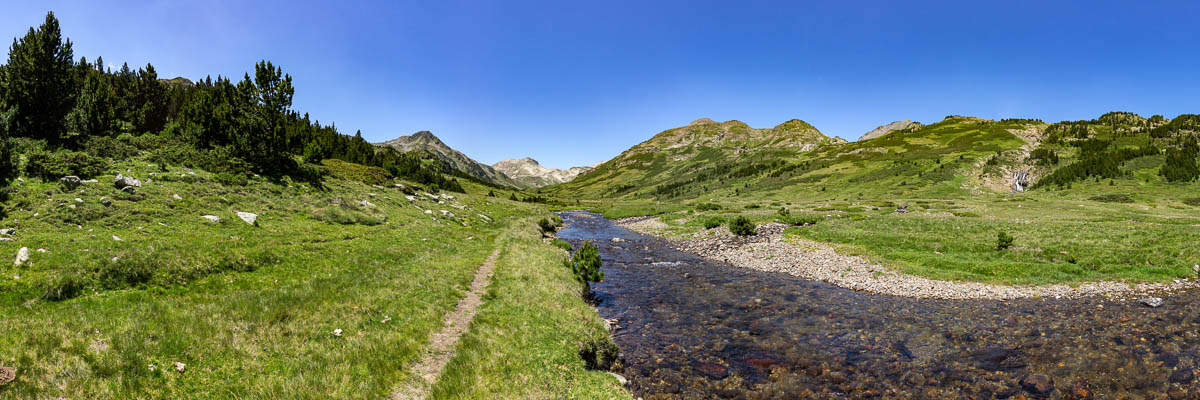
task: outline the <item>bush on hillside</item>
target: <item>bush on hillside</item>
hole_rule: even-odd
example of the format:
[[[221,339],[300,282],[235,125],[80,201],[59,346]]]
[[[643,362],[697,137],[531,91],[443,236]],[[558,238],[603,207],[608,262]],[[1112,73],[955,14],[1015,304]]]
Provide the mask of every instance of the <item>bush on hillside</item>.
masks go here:
[[[357,181],[371,185],[386,186],[392,185],[393,177],[389,172],[382,168],[352,163],[336,159],[326,159],[321,162],[321,170],[327,173],[331,176],[343,179]]]
[[[714,211],[719,210],[722,208],[720,205],[708,203],[701,203],[696,206],[696,211]]]
[[[725,220],[720,217],[709,217],[701,221],[705,229],[712,229],[724,224]]]
[[[604,275],[600,269],[602,261],[598,252],[598,247],[593,243],[589,241],[583,244],[575,253],[570,260],[571,268],[577,279],[583,282],[585,285],[589,282],[602,282]]]
[[[999,231],[997,235],[997,243],[996,250],[1004,250],[1009,249],[1013,245],[1014,239],[1011,235],[1004,231]]]
[[[1192,198],[1187,198],[1183,200],[1183,203],[1191,206],[1200,207],[1200,197],[1194,197]]]
[[[550,220],[546,218],[543,218],[538,221],[538,225],[542,232],[546,234],[550,234],[556,232],[557,227],[555,223]]]
[[[739,236],[751,236],[757,234],[755,224],[746,217],[744,216],[739,216],[729,222],[728,226],[731,232]]]
[[[27,154],[26,175],[41,178],[48,181],[56,180],[64,176],[73,175],[88,179],[104,174],[110,166],[110,161],[104,158],[92,156],[86,153],[67,150],[61,150],[50,152],[42,150]]]

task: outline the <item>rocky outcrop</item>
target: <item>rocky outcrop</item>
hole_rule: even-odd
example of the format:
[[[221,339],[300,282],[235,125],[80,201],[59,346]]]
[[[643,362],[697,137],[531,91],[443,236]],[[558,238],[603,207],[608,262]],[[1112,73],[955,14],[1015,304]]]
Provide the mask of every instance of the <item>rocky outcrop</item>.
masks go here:
[[[30,259],[30,250],[26,247],[21,247],[17,253],[13,264],[15,268],[22,265]]]
[[[863,141],[877,138],[895,131],[909,131],[919,129],[924,126],[920,123],[909,120],[904,120],[902,121],[897,121],[884,125],[880,126],[869,132],[861,136],[857,141]]]
[[[507,159],[496,163],[491,166],[510,178],[530,187],[541,187],[568,182],[582,174],[592,170],[595,166],[575,167],[568,169],[558,169],[543,167],[535,160],[529,157],[520,159]]]
[[[422,152],[433,158],[441,161],[453,168],[479,180],[509,187],[522,188],[521,184],[490,166],[477,162],[464,154],[450,147],[428,131],[421,131],[412,135],[399,137],[390,141],[379,143],[374,143],[375,146],[391,148],[403,153],[416,152]]]
[[[1028,171],[1026,170],[1019,170],[1014,173],[1013,190],[1015,192],[1024,192],[1028,187],[1030,185]]]
[[[78,187],[82,183],[81,179],[77,176],[65,176],[59,179],[61,185],[67,190],[73,190]]]
[[[141,187],[142,185],[141,181],[133,177],[118,174],[114,180],[114,187],[121,190],[125,190],[126,188],[137,187]]]

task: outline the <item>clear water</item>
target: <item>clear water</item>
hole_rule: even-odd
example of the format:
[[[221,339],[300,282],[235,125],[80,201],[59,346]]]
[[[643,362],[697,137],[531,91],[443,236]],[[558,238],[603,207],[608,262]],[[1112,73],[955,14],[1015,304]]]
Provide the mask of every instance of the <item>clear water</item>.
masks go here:
[[[577,245],[584,239],[597,243],[604,262],[605,281],[593,285],[601,317],[619,320],[614,339],[623,351],[618,366],[635,395],[646,399],[711,398],[752,399],[801,398],[1076,398],[1085,394],[1093,398],[1200,398],[1200,382],[1192,378],[1200,364],[1200,296],[1195,292],[1172,295],[1160,309],[1096,298],[1066,300],[1034,299],[1011,301],[957,301],[918,299],[862,293],[786,275],[741,269],[672,249],[660,239],[639,235],[591,213],[562,213],[568,225],[558,235]],[[1048,375],[1053,386],[1034,386],[1027,375]],[[614,236],[627,241],[612,242]]]

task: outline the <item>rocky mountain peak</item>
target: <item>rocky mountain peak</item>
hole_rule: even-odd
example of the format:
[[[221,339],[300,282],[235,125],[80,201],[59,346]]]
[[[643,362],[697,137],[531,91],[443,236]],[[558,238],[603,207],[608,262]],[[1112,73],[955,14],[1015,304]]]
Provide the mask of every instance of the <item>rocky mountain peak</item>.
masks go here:
[[[880,137],[895,131],[919,129],[923,125],[918,122],[916,122],[909,120],[903,120],[901,121],[895,121],[888,124],[882,125],[866,133],[859,138],[858,141],[868,140]]]

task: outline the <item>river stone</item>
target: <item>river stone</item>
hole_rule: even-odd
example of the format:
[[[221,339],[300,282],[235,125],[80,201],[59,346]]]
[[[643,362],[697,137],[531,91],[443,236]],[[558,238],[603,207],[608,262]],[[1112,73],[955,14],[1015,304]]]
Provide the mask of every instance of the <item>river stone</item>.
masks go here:
[[[123,174],[118,174],[114,180],[114,185],[117,189],[121,189],[123,190],[128,187],[141,187],[142,185],[141,181],[133,177],[124,176]]]
[[[1185,367],[1179,369],[1170,375],[1170,381],[1175,383],[1186,384],[1190,383],[1194,378],[1194,374],[1191,368]]]
[[[1052,378],[1043,374],[1032,374],[1024,376],[1020,381],[1021,387],[1035,396],[1040,397],[1048,397],[1054,390],[1054,384]]]
[[[445,217],[450,218],[454,218],[455,216],[456,215],[447,210],[439,210],[441,214]]]
[[[618,383],[622,386],[626,385],[628,382],[627,378],[626,378],[621,375],[612,372],[608,372],[610,375],[617,379]]]
[[[60,182],[65,189],[69,190],[73,190],[81,184],[81,179],[77,176],[65,176],[60,178]]]
[[[202,215],[202,219],[203,218],[207,219],[210,222],[215,223],[220,222],[221,218],[215,215]]]
[[[1149,297],[1140,299],[1139,300],[1142,304],[1152,308],[1156,308],[1162,306],[1164,303],[1163,299],[1158,297]]]
[[[183,199],[180,195],[176,194],[173,194],[172,197],[173,199],[178,201]]]
[[[375,204],[372,203],[366,200],[360,200],[360,202],[358,203],[360,207],[375,207]]]
[[[253,213],[236,211],[238,217],[248,224],[255,225],[258,215]]]
[[[27,247],[23,247],[18,250],[14,263],[14,267],[18,267],[22,265],[29,260],[30,256],[30,251]]]
[[[15,229],[7,228],[3,229],[0,229],[0,235],[10,236],[15,235],[16,232]]]

